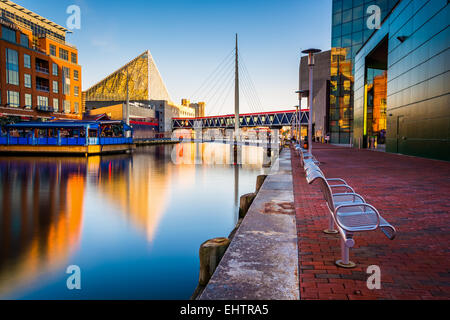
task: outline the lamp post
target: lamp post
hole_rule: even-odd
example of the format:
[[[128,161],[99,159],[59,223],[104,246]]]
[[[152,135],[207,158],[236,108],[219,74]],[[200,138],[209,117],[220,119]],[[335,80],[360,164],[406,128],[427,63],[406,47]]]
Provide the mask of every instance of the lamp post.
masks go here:
[[[299,105],[298,107],[296,117],[297,115],[298,130],[297,135],[297,139],[300,143],[301,131],[301,110],[302,98],[308,94],[308,90],[300,90],[295,92],[299,95]],[[301,81],[300,83],[300,88],[301,86]]]
[[[321,52],[321,50],[319,49],[308,49],[301,52],[308,55],[309,77],[309,110],[308,133],[308,153],[312,154],[312,133],[313,135],[312,128],[313,106],[313,68],[315,64],[314,58],[314,54]]]

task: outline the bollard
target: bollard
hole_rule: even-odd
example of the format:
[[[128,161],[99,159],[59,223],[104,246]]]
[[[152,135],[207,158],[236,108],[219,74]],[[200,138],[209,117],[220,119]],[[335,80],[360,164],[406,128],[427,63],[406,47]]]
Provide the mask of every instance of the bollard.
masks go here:
[[[267,175],[259,175],[258,177],[257,175],[256,185],[256,189],[255,193],[258,193],[264,182],[267,177]]]
[[[239,218],[244,218],[250,207],[252,203],[256,196],[256,193],[251,193],[241,196],[240,201],[239,214]]]
[[[205,241],[200,247],[199,253],[200,261],[200,265],[199,286],[206,286],[212,276],[224,254],[230,243],[230,240],[227,238],[216,238],[209,240]]]

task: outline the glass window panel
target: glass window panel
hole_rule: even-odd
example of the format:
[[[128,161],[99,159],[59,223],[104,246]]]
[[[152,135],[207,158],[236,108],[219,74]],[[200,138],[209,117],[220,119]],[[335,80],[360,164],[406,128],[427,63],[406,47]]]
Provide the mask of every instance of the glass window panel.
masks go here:
[[[353,19],[362,19],[364,16],[364,6],[360,5],[362,6],[360,6],[353,8]]]
[[[347,10],[342,13],[342,21],[343,23],[350,22],[352,19],[352,10]]]
[[[333,15],[333,26],[334,26],[338,25],[342,23],[342,15],[340,12]]]
[[[363,41],[363,32],[357,32],[352,35],[352,38],[353,42],[352,40],[353,45],[357,45],[362,43]]]
[[[27,68],[31,68],[31,59],[30,55],[24,54],[24,67]]]
[[[4,26],[2,26],[2,39],[6,40],[7,41],[16,43],[16,32],[13,30]]]
[[[342,35],[346,35],[352,33],[352,22],[349,22],[342,25]]]
[[[20,34],[20,44],[25,47],[29,48],[29,41],[28,36],[24,34]]]
[[[364,19],[357,19],[359,20],[354,20],[353,23],[353,32],[359,32],[363,30],[364,26]]]

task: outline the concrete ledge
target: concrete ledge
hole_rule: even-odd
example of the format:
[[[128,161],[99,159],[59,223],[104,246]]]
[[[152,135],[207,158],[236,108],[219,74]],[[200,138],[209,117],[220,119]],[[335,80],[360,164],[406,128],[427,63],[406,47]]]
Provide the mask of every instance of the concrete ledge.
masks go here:
[[[278,161],[279,169],[268,176],[260,190],[215,272],[199,299],[200,300],[299,300],[298,261],[297,235],[290,156],[290,151],[286,149],[282,151]]]

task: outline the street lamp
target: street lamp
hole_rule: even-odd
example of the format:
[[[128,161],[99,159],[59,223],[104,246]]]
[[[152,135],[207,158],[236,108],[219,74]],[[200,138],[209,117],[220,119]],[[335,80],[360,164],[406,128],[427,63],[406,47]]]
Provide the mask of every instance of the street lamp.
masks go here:
[[[299,141],[300,143],[301,129],[301,118],[300,114],[301,112],[301,108],[302,100],[303,96],[307,96],[309,91],[307,90],[300,90],[295,92],[299,95],[299,104],[296,115],[297,117],[296,119],[298,127],[297,136],[297,141]]]
[[[308,133],[308,153],[312,154],[312,128],[313,106],[313,68],[315,64],[314,58],[314,54],[321,52],[321,50],[319,49],[310,49],[302,51],[303,54],[308,54],[309,77],[309,110]]]

